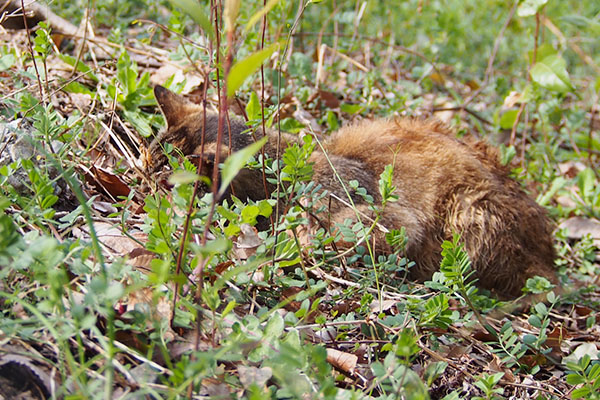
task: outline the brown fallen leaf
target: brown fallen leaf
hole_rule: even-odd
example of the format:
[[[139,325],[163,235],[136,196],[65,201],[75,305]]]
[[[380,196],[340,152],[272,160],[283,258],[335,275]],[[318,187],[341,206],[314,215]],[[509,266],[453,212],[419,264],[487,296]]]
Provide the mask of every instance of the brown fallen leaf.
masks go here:
[[[154,289],[146,287],[130,292],[124,305],[127,312],[137,309],[147,310],[151,316],[155,321],[166,320],[171,320],[172,316],[172,308],[167,296],[162,295],[155,300],[154,297]],[[147,325],[149,329],[153,328],[152,321],[148,320]]]
[[[88,173],[85,173],[86,181],[95,187],[99,191],[107,194],[116,199],[119,196],[127,197],[130,192],[130,188],[116,175],[104,168],[95,166],[92,166]]]
[[[587,316],[593,312],[594,311],[590,308],[586,306],[580,305],[575,305],[574,307],[576,312],[578,316]]]
[[[293,113],[293,117],[302,124],[306,126],[306,133],[322,133],[324,130],[318,122],[316,118],[306,110],[302,109],[298,103],[297,109]]]
[[[151,267],[150,266],[151,261],[156,257],[156,253],[154,253],[141,247],[137,247],[129,252],[127,264],[136,267],[137,269],[141,269],[145,270],[150,271]]]
[[[282,300],[285,299],[295,298],[301,291],[302,293],[302,288],[293,286],[283,289],[282,294]],[[284,308],[289,311],[295,312],[299,310],[301,306],[301,302],[293,300],[286,304]]]
[[[449,346],[445,346],[445,351],[442,351],[441,354],[446,356],[446,358],[458,358],[463,355],[470,353],[472,349],[472,345],[464,346],[456,344],[454,344]],[[444,350],[444,347],[441,347],[440,350]]]
[[[208,270],[209,278],[211,283],[214,283],[218,277],[220,275],[225,271],[231,266],[235,264],[234,262],[229,260],[229,261],[222,262],[216,265],[213,270],[209,271]]]
[[[337,312],[337,314],[346,314],[352,311],[354,311],[360,307],[360,303],[356,301],[350,300],[343,300],[340,302],[335,304],[332,309],[332,312]]]
[[[94,230],[99,240],[111,254],[110,255],[124,256],[140,246],[136,241],[123,234],[121,230],[114,225],[104,222],[94,222]],[[73,235],[78,238],[90,241],[90,235],[88,225],[73,229]],[[145,234],[139,233],[140,232],[132,234],[135,238],[141,241],[145,241]]]
[[[380,302],[377,298],[369,305],[371,312],[376,313],[378,313],[383,312],[388,310],[397,304],[397,300],[384,300]]]
[[[206,378],[201,381],[200,397],[217,399],[218,398],[223,399],[227,399],[231,398],[232,393],[229,385],[217,379],[211,378]]]
[[[105,215],[107,215],[118,212],[118,209],[109,202],[96,200],[91,203],[91,208]]]
[[[516,382],[516,378],[509,368],[504,367],[504,366],[500,359],[496,354],[492,354],[492,359],[487,366],[489,370],[495,373],[501,372],[504,373],[504,379],[510,382]]]
[[[484,330],[477,330],[472,334],[473,338],[479,341],[484,342],[492,342],[496,340],[496,338],[490,333]]]
[[[560,173],[566,177],[571,179],[576,177],[578,173],[585,169],[586,165],[579,161],[566,161],[568,162],[559,163],[558,166]]]
[[[520,358],[519,362],[526,365],[530,368],[532,368],[536,366],[544,366],[548,364],[548,361],[546,357],[542,354],[538,353],[539,354],[526,355]]]
[[[560,325],[558,325],[547,335],[547,339],[545,345],[552,349],[551,352],[552,355],[558,358],[562,357],[563,353],[561,345],[565,339],[569,337],[567,329]]]
[[[326,108],[333,109],[338,108],[340,105],[340,101],[336,95],[335,93],[321,89],[317,91],[320,98],[323,102],[326,107]]]
[[[348,353],[333,349],[327,348],[327,361],[334,367],[346,373],[353,374],[357,364],[358,358],[356,355]]]
[[[443,86],[446,80],[443,74],[436,72],[434,72],[429,75],[429,76],[432,81],[438,85]]]

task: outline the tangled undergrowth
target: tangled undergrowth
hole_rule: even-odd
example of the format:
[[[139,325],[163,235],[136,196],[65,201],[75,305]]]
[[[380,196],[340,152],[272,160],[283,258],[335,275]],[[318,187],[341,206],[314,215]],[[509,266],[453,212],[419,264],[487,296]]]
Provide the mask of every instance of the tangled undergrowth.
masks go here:
[[[26,28],[0,30],[0,312],[0,394],[6,398],[286,398],[529,399],[600,398],[600,369],[598,343],[600,206],[598,113],[600,8],[592,1],[525,1],[507,5],[498,1],[406,1],[392,9],[379,2],[268,1],[263,4],[183,0],[110,2],[55,2],[50,5],[56,14]],[[458,135],[482,138],[501,147],[502,163],[513,165],[513,175],[556,221],[557,268],[561,285],[552,289],[544,279],[530,279],[523,294],[535,294],[541,302],[501,302],[469,282],[470,264],[458,238],[444,244],[441,271],[423,285],[406,280],[413,262],[404,256],[405,232],[391,230],[386,238],[396,252],[385,256],[373,254],[364,234],[372,227],[349,223],[337,229],[354,251],[336,249],[334,235],[320,228],[308,232],[306,210],[323,198],[311,180],[310,154],[317,142],[341,126],[360,119],[398,115],[436,117],[453,126]],[[315,138],[285,151],[280,162],[262,159],[255,148],[237,155],[222,166],[224,182],[247,164],[263,170],[266,179],[284,181],[279,194],[287,206],[279,208],[276,201],[214,203],[211,195],[198,196],[198,186],[212,184],[196,175],[195,159],[180,159],[175,148],[165,144],[173,173],[163,179],[149,174],[142,164],[145,147],[165,124],[151,91],[159,83],[211,108],[243,116],[250,130],[265,127]],[[384,200],[393,194],[389,172],[377,182]],[[9,0],[1,21],[20,13]]]

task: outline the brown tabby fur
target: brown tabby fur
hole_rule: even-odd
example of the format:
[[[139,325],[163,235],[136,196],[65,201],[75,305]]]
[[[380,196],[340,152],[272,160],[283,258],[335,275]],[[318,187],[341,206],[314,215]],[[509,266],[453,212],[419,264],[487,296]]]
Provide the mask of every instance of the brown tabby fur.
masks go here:
[[[392,120],[365,121],[345,127],[334,133],[324,144],[325,150],[337,172],[345,182],[356,180],[372,195],[376,203],[381,201],[377,182],[386,165],[394,163],[394,183],[399,201],[387,204],[380,222],[386,228],[405,227],[408,238],[406,255],[417,264],[410,273],[415,280],[427,280],[439,267],[441,242],[459,233],[472,262],[480,286],[491,290],[501,297],[517,297],[528,278],[539,275],[557,283],[553,265],[555,254],[552,241],[552,225],[544,209],[524,193],[519,184],[509,177],[507,169],[499,163],[496,150],[481,142],[456,140],[447,126],[437,121],[404,118]],[[145,156],[150,171],[155,171],[165,163],[160,143],[170,142],[188,156],[199,152],[203,119],[203,109],[160,86],[156,86],[155,95],[168,123],[168,129],[151,144]],[[341,199],[347,198],[324,154],[316,148],[312,156],[314,175],[313,180]],[[244,170],[234,181],[232,189],[238,198],[265,199],[261,171]],[[243,122],[231,116],[230,121],[232,144],[229,143],[229,132],[225,128],[223,152],[239,150],[253,142],[252,136],[240,133],[248,128]],[[206,119],[205,153],[214,155],[217,130],[217,114],[207,111]],[[341,222],[348,218],[356,220],[356,212],[339,201],[331,201],[331,223]],[[277,132],[267,132],[268,140],[264,151],[271,156],[275,156]],[[373,216],[368,206],[360,196],[352,196],[357,209],[365,215]],[[388,251],[382,233],[375,233],[379,251]],[[282,147],[298,140],[294,136],[283,134]]]

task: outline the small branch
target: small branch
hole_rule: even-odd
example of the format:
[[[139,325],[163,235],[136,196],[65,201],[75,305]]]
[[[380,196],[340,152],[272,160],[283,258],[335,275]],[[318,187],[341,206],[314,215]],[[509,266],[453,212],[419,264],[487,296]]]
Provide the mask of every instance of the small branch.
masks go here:
[[[480,115],[471,109],[462,105],[458,106],[452,107],[437,107],[432,109],[431,111],[432,113],[444,111],[464,111],[470,114],[477,119],[483,123],[491,126],[493,123]]]
[[[29,19],[35,23],[38,21],[46,21],[53,31],[62,33],[68,35],[75,35],[78,29],[75,25],[55,14],[51,9],[37,1],[28,3],[26,9],[23,0],[8,0],[2,7],[1,12],[5,9],[16,11],[21,10],[23,15],[25,29],[29,32],[27,18],[28,20],[27,14],[30,14]]]
[[[26,10],[24,4],[24,0],[21,0],[21,8],[23,12],[23,21],[25,28],[27,32],[28,45],[30,53],[36,74],[36,77],[38,81],[38,86],[40,94],[40,98],[44,100],[44,96],[42,84],[39,72],[35,58],[35,56],[31,39],[31,33],[28,24],[26,14]]]

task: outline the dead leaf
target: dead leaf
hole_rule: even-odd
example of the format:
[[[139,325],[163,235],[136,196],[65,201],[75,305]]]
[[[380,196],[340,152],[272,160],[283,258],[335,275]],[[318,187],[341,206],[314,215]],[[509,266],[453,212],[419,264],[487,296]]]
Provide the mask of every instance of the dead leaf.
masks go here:
[[[130,192],[130,188],[116,175],[104,168],[95,166],[91,166],[90,173],[85,174],[86,181],[92,185],[98,190],[111,196],[116,199],[119,196],[127,197]]]
[[[152,383],[157,381],[160,375],[157,370],[152,367],[147,363],[142,363],[130,369],[130,374],[135,378],[137,382],[145,382]]]
[[[73,104],[74,105],[80,110],[88,110],[88,108],[92,103],[92,98],[89,94],[77,93],[70,93],[71,100]]]
[[[211,283],[214,283],[219,276],[231,266],[235,264],[233,261],[229,260],[229,261],[222,262],[216,265],[213,270],[209,271],[208,272],[209,278]]]
[[[299,105],[295,112],[294,110],[293,117],[307,127],[307,133],[322,133],[324,129],[320,126],[315,117],[306,110],[301,109]]]
[[[348,300],[344,300],[340,302],[335,304],[332,309],[332,312],[336,312],[340,315],[343,314],[347,314],[359,308],[360,304],[356,301]]]
[[[273,373],[272,369],[270,367],[266,367],[260,368],[254,367],[238,366],[238,372],[240,381],[246,390],[251,384],[255,384],[259,387],[263,387],[270,378],[272,377]]]
[[[94,201],[91,203],[91,207],[97,211],[101,213],[106,215],[118,212],[118,209],[111,204],[111,203],[104,201]]]
[[[238,237],[236,244],[239,248],[255,248],[261,245],[263,241],[258,235],[258,230],[254,227],[247,223],[243,223],[240,227],[241,233]]]
[[[116,228],[113,224],[102,222],[94,222],[94,228],[96,235],[101,243],[113,254],[110,255],[124,256],[140,246],[136,241],[123,234],[120,229]],[[90,240],[89,226],[83,226],[78,228],[73,229],[73,235],[78,238],[88,241]],[[141,241],[145,240],[145,235],[139,232],[132,235]]]
[[[558,167],[561,174],[568,178],[574,178],[578,173],[586,168],[585,164],[579,161],[567,161],[569,162],[558,163]]]
[[[523,99],[523,97],[521,93],[516,91],[511,91],[506,97],[503,104],[502,108],[504,109],[508,109],[512,108],[517,104],[522,103]]]
[[[600,248],[600,221],[591,218],[577,217],[572,217],[562,222],[559,226],[559,228],[568,230],[568,238],[573,239],[580,239],[589,234],[593,239],[596,246]]]
[[[555,200],[557,204],[563,207],[568,209],[577,207],[577,203],[575,202],[571,196],[565,195],[558,195],[560,196],[556,196]]]
[[[383,300],[381,303],[379,300],[375,299],[370,305],[370,311],[374,313],[378,313],[386,311],[396,305],[397,301],[395,300]]]
[[[430,74],[429,77],[434,83],[438,85],[443,86],[445,82],[445,78],[443,74],[436,72],[434,72]]]
[[[600,249],[600,221],[591,218],[577,217],[572,217],[562,222],[558,227],[562,229],[567,229],[568,234],[568,238],[577,240],[587,235],[591,236],[594,246],[598,249]],[[600,251],[596,251],[596,260],[600,262]]]
[[[548,335],[545,345],[552,349],[552,354],[558,357],[563,353],[561,346],[564,340],[568,337],[568,333],[567,329],[559,325],[554,328]]]
[[[135,267],[139,269],[145,269],[150,270],[150,264],[152,260],[156,257],[156,253],[154,253],[141,247],[137,247],[129,252],[127,264]]]
[[[482,342],[491,342],[496,341],[496,339],[492,334],[487,331],[483,330],[478,330],[472,334],[473,338]]]
[[[244,223],[240,227],[241,232],[237,239],[234,243],[233,250],[234,253],[239,260],[246,260],[250,257],[256,253],[257,247],[261,245],[264,241],[258,236],[258,232],[256,228],[248,224]]]
[[[464,346],[455,344],[448,347],[446,353],[446,357],[449,358],[458,358],[463,355],[467,354],[471,351],[472,347],[473,346]]]
[[[577,363],[584,355],[588,355],[592,360],[598,359],[598,344],[590,342],[586,342],[581,344],[573,351],[567,356],[562,358],[562,363],[566,364],[567,361]]]
[[[326,108],[333,109],[338,108],[340,105],[340,101],[336,95],[335,93],[321,89],[317,91],[320,98],[323,102],[326,107]]]
[[[201,383],[200,397],[205,398],[223,399],[227,399],[231,398],[231,393],[229,385],[217,379],[211,378],[204,378]]]
[[[357,364],[358,358],[356,355],[344,352],[335,349],[331,349],[327,348],[327,361],[333,366],[339,370],[346,372],[350,374],[353,374]]]
[[[172,341],[167,343],[168,354],[172,359],[176,359],[182,356],[183,354],[198,350],[203,351],[207,351],[212,348],[212,344],[208,341],[201,338],[197,350],[195,345],[196,337],[196,332],[193,328],[192,330],[183,331],[181,336],[176,336]],[[159,353],[157,362],[163,357]]]
[[[162,295],[155,299],[154,292],[152,288],[145,287],[140,289],[129,292],[127,298],[123,304],[126,312],[130,312],[136,310],[143,312],[147,315],[151,316],[152,320],[148,319],[146,323],[148,330],[154,330],[154,322],[158,322],[164,320],[170,321],[172,318],[172,314],[173,310],[169,301],[168,296]],[[164,337],[167,342],[171,340],[175,337],[174,333],[169,328]]]
[[[474,80],[468,80],[464,83],[473,91],[474,91],[480,88],[480,87],[479,83]]]
[[[586,306],[580,305],[575,305],[574,307],[576,312],[578,316],[583,316],[581,317],[587,316],[593,312],[594,311],[590,308]]]
[[[282,300],[285,299],[295,298],[301,291],[302,293],[302,288],[293,286],[283,289],[282,294]],[[284,308],[289,311],[294,312],[298,311],[301,306],[301,302],[293,300],[286,304]]]
[[[526,365],[530,368],[532,368],[536,366],[544,366],[548,364],[548,360],[547,359],[543,354],[539,353],[538,354],[528,355],[523,356],[519,360],[519,362]]]
[[[185,85],[180,94],[188,94],[195,88],[203,83],[203,78],[200,76],[189,71],[184,73],[183,69],[176,65],[171,63],[166,63],[155,71],[151,76],[150,80],[154,85],[158,84],[163,85],[169,78],[173,77],[172,85],[174,85],[185,81]]]
[[[500,372],[504,373],[503,379],[504,379],[510,382],[516,382],[516,378],[510,369],[504,367],[500,359],[496,354],[492,354],[492,359],[488,365],[488,369],[492,372],[496,373]]]

